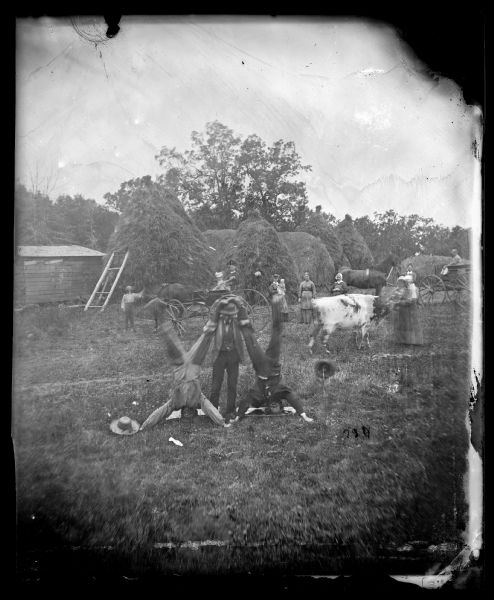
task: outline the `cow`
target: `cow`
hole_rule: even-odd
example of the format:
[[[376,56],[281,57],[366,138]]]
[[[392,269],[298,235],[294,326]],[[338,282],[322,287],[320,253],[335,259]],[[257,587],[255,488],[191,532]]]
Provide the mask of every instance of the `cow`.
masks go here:
[[[357,340],[358,333],[355,331],[357,346],[360,350],[366,337],[368,347],[370,347],[368,331],[371,323],[376,323],[390,312],[389,303],[383,300],[382,296],[378,296],[363,294],[346,294],[333,297],[323,297],[313,300],[314,326],[311,332],[308,347],[312,355],[312,348],[321,329],[325,332],[323,342],[326,346],[329,336],[337,329],[359,329],[361,334],[361,344]]]

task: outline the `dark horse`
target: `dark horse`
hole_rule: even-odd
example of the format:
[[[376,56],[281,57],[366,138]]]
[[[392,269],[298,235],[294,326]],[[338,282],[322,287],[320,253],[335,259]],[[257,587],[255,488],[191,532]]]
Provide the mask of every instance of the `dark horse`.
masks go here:
[[[155,330],[156,332],[165,312],[166,311],[173,310],[177,312],[177,317],[180,318],[183,316],[183,308],[182,304],[193,300],[195,288],[193,286],[176,283],[163,283],[145,289],[143,296],[147,303],[142,308],[142,310],[150,308],[155,322]],[[173,304],[172,300],[178,300],[173,309],[170,308],[170,303]]]
[[[340,271],[346,284],[361,289],[368,289],[375,288],[375,295],[379,296],[383,287],[387,285],[388,278],[391,278],[399,263],[399,259],[395,256],[391,254],[384,260],[378,264],[362,270],[356,270],[343,267]]]

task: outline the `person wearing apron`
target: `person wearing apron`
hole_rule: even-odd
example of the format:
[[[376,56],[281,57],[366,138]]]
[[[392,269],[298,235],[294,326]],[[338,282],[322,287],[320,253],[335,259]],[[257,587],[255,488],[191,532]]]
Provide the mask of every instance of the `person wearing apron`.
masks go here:
[[[309,272],[304,272],[304,279],[301,283],[299,289],[299,300],[301,311],[301,323],[308,324],[312,322],[313,313],[312,306],[312,301],[316,296],[316,291],[315,284],[310,279]]]

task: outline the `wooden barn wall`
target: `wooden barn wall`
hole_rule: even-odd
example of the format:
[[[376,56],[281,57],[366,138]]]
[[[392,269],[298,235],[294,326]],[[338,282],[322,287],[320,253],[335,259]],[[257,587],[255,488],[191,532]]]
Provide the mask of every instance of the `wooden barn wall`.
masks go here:
[[[20,281],[15,285],[18,295],[18,301],[25,304],[72,300],[80,296],[86,297],[90,295],[101,274],[102,268],[102,257],[73,257],[69,258],[50,259],[36,258],[22,258],[15,267],[15,274]],[[22,293],[25,298],[21,301]]]

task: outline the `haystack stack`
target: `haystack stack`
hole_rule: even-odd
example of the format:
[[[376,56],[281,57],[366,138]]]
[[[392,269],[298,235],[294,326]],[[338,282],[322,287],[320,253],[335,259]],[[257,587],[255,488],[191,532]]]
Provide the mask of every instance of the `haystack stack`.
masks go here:
[[[272,280],[272,276],[277,272],[285,281],[288,300],[294,300],[298,291],[297,269],[286,247],[280,239],[274,227],[256,213],[254,213],[242,222],[236,232],[234,243],[225,254],[225,261],[235,260],[238,269],[239,279],[238,287],[254,289],[267,296],[268,287]],[[260,277],[255,275],[261,273]]]
[[[419,255],[409,257],[402,261],[400,265],[400,273],[405,274],[409,264],[412,264],[415,273],[418,281],[428,275],[437,275],[443,266],[451,261],[451,256],[431,255]]]
[[[225,270],[226,266],[225,256],[227,252],[234,243],[234,239],[237,231],[233,229],[223,229],[221,230],[206,230],[202,232],[202,234],[209,246],[210,252],[210,260],[211,268],[215,271]]]
[[[343,250],[351,265],[352,269],[365,269],[373,265],[374,261],[373,257],[364,239],[354,226],[351,216],[347,214],[343,220],[337,226],[336,231],[343,248]]]
[[[295,232],[282,232],[278,233],[279,237],[286,246],[295,264],[299,281],[303,279],[304,272],[308,271],[312,280],[315,284],[317,289],[322,288],[326,288],[334,281],[335,269],[333,261],[326,247],[320,239],[304,232],[297,231]]]
[[[314,213],[311,213],[303,224],[297,227],[297,231],[308,233],[322,241],[334,263],[335,268],[337,270],[347,262],[348,264],[348,259],[345,259],[342,245],[335,230],[324,217],[321,212],[321,206],[317,206]]]
[[[151,182],[146,187],[142,187],[134,193],[120,218],[117,230],[113,234],[109,244],[110,250],[129,248],[129,259],[119,282],[122,286],[130,284],[139,289],[145,286],[149,287],[162,282],[178,282],[206,288],[214,278],[210,265],[209,258],[211,251],[207,242],[188,216],[177,198],[156,183]]]

